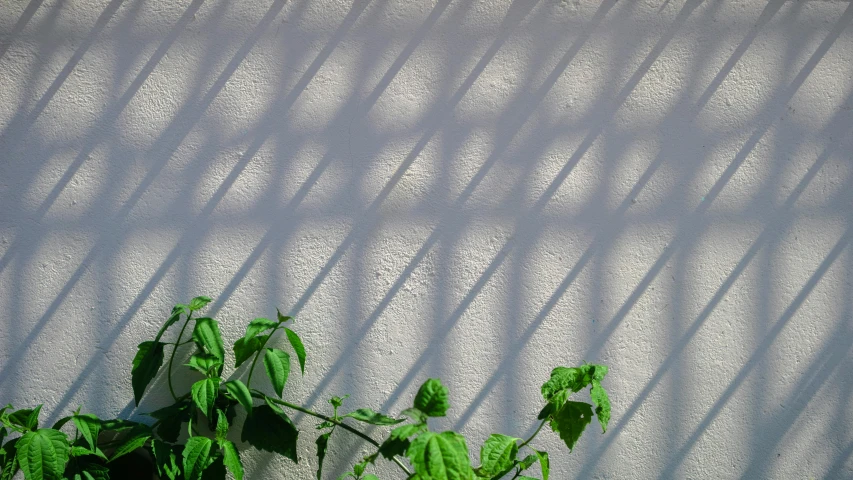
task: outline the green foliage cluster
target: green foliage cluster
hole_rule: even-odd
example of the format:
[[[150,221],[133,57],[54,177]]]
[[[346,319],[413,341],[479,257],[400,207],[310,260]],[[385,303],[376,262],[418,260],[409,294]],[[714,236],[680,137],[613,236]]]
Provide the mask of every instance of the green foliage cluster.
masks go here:
[[[356,435],[377,448],[338,479],[379,480],[366,470],[382,459],[394,461],[408,480],[473,480],[509,478],[531,480],[528,471],[537,463],[543,480],[549,480],[549,454],[529,446],[547,423],[572,450],[594,414],[605,432],[610,416],[610,402],[601,382],[607,373],[606,366],[587,364],[574,368],[556,367],[541,390],[546,404],[537,417],[542,423],[528,439],[493,433],[480,448],[480,466],[472,466],[465,438],[454,431],[434,432],[427,425],[430,418],[445,416],[450,406],[448,389],[437,379],[428,379],[417,392],[412,407],[402,411],[399,419],[363,407],[341,415],[340,411],[347,396],[330,398],[331,416],[281,400],[295,358],[301,374],[305,371],[306,352],[302,340],[290,327],[292,319],[277,312],[276,320],[257,318],[248,324],[245,335],[234,343],[235,368],[251,360],[247,381],[222,378],[227,353],[216,320],[208,317],[192,318],[211,301],[206,297],[196,297],[188,304],[178,304],[153,340],[141,343],[132,363],[131,377],[136,405],[164,364],[166,347],[170,347],[166,376],[174,403],[147,414],[155,420],[151,425],[123,420],[105,420],[77,411],[48,428],[39,428],[40,407],[16,410],[10,405],[0,409],[0,480],[10,480],[20,470],[26,480],[105,480],[122,477],[111,470],[115,460],[143,448],[154,460],[159,477],[171,480],[222,480],[228,471],[237,480],[245,476],[238,446],[227,438],[239,407],[247,413],[240,435],[241,442],[259,450],[274,452],[298,463],[297,448],[298,431],[284,409],[302,412],[320,419],[316,442],[318,460],[317,479],[322,479],[322,469],[332,435],[340,428]],[[178,396],[172,382],[173,363],[179,346],[193,344],[195,349],[186,366],[200,376],[188,392]],[[275,397],[251,387],[252,377],[260,357]],[[384,441],[378,442],[357,428],[360,423],[392,428]],[[275,333],[282,330],[289,346],[288,351],[267,346]],[[593,404],[568,400],[572,394],[588,387]],[[162,341],[164,333],[184,320],[174,343]],[[21,434],[6,442],[7,434]],[[74,425],[73,436],[66,432]],[[190,327],[190,339],[184,339]]]

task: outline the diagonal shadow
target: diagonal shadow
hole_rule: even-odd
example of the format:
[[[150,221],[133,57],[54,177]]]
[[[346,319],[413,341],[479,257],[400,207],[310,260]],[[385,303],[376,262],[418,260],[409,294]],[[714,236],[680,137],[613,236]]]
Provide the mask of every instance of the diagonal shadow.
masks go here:
[[[433,330],[437,332],[424,350],[383,407],[387,409],[402,389],[412,382],[424,364],[424,360],[434,354],[447,337],[453,327],[515,247],[537,231],[537,217],[576,165],[605,128],[608,121],[621,106],[695,7],[702,2],[697,0],[685,5],[667,32],[662,37],[618,94],[610,107],[603,110],[593,127],[570,158],[529,211],[519,216],[514,232],[457,306],[443,323]],[[533,101],[525,101],[530,107],[517,121],[513,130],[499,136],[499,146],[508,144],[512,138],[553,85],[615,2],[603,3],[584,31],[533,97]],[[378,316],[415,268],[441,236],[442,228],[436,228],[398,280],[371,316],[371,320]],[[485,174],[481,169],[458,199],[456,209],[460,208]],[[483,168],[488,167],[497,160],[501,149],[496,149]],[[463,416],[467,419],[471,413],[470,408]],[[477,399],[470,404],[477,405]],[[347,358],[345,353],[340,358]]]
[[[307,403],[311,405],[358,347],[358,343],[362,340],[408,278],[443,234],[446,227],[455,220],[447,215],[439,223],[376,307],[362,324],[345,350],[330,368],[330,372],[315,388]],[[515,134],[527,120],[538,102],[532,102],[532,106],[507,124],[506,135],[497,135],[498,143],[494,152],[475,175],[448,211],[458,211],[471,196],[490,168],[499,158],[499,152],[508,145]],[[509,12],[500,29],[502,33],[494,42],[463,84],[452,97],[446,115],[451,112],[494,56],[509,36],[514,24],[518,23],[528,14],[529,10],[518,12]],[[614,2],[610,1],[602,5],[590,25],[573,45],[556,68],[537,92],[537,99],[541,100],[589,36],[595,24],[599,23]],[[430,129],[418,143],[415,149],[406,159],[405,166],[418,154],[438,128],[440,121],[435,121],[435,127]],[[389,401],[412,379],[417,370],[411,370],[408,376],[402,381],[391,395]],[[479,280],[472,289],[478,293],[487,282],[488,278]],[[466,307],[476,295],[468,294],[463,302]],[[313,284],[314,288],[323,280],[319,275]],[[440,326],[436,331],[448,332]],[[455,310],[461,315],[465,308]],[[502,259],[506,255],[499,252],[498,256]],[[327,263],[328,271],[334,265]],[[450,319],[459,318],[452,314]]]
[[[451,0],[440,0],[433,8],[426,20],[420,26],[372,91],[360,105],[353,100],[341,110],[345,111],[339,116],[347,118],[352,116],[345,113],[351,109],[364,116],[369,112],[417,48],[424,40],[449,4]],[[249,255],[217,298],[213,306],[214,311],[222,306],[237,288],[271,245],[282,240],[282,234],[292,229],[292,225],[279,223],[268,230]],[[341,153],[338,149],[333,149],[324,156],[300,188],[284,208],[283,211],[294,211],[307,195],[322,173]],[[358,236],[355,230],[342,243],[348,246],[336,249],[337,256],[333,255],[334,261],[327,262],[322,274],[324,278]],[[320,285],[316,279],[309,288],[310,293],[303,294],[291,311],[290,315],[294,315],[303,308],[309,297]],[[403,171],[398,171],[399,175],[395,175],[395,185],[402,176]],[[378,209],[380,202],[374,201],[371,207]],[[382,199],[387,198],[387,193]]]
[[[764,246],[772,241],[787,224],[794,205],[822,167],[840,147],[841,142],[837,142],[824,149],[783,204],[776,212],[742,258],[714,294],[688,330],[675,343],[678,347],[671,352],[616,424],[610,428],[609,434],[595,452],[590,455],[591,460],[587,462],[577,478],[587,478],[592,474],[592,470],[631,419],[638,411],[640,406],[657,386],[669,370],[673,368],[691,340],[750,263]]]
[[[767,468],[771,462],[773,452],[809,405],[820,389],[847,358],[853,347],[853,331],[843,320],[851,318],[851,311],[847,309],[841,316],[842,322],[829,337],[829,340],[822,350],[804,371],[807,372],[781,405],[784,415],[780,411],[770,415],[757,429],[762,432],[762,445],[763,453],[756,452],[740,479],[768,478]]]
[[[11,45],[22,32],[35,13],[42,4],[44,0],[31,0],[21,15],[10,33],[0,43],[0,60],[1,60]]]
[[[673,459],[663,471],[659,478],[673,478],[675,471],[683,461],[702,435],[721,412],[724,407],[750,373],[757,365],[772,344],[802,305],[827,271],[848,245],[853,237],[853,226],[850,226],[837,242],[775,324],[768,332],[764,339],[755,349],[753,354],[712,407],[688,439],[675,455]]]
[[[30,111],[17,122],[11,122],[0,135],[0,146],[5,144],[10,148],[8,142],[15,138],[21,140],[26,137],[25,132],[27,132],[47,106],[68,77],[89,49],[125,0],[112,0],[105,8],[86,37],[77,48],[71,57],[45,92]]]

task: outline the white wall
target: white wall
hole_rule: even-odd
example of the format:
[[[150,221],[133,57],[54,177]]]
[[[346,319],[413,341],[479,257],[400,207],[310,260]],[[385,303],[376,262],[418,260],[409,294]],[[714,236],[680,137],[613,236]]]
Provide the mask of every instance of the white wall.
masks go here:
[[[670,0],[413,1],[409,0],[8,0],[0,5],[0,401],[23,405],[44,401],[50,420],[82,407],[103,416],[134,415],[128,366],[137,343],[153,336],[172,304],[207,293],[229,343],[241,335],[246,321],[281,309],[295,314],[310,355],[305,379],[293,375],[286,398],[325,409],[330,395],[352,393],[347,405],[400,412],[426,377],[439,376],[451,387],[453,409],[436,427],[461,429],[474,451],[489,433],[530,434],[540,404],[539,387],[552,367],[589,361],[607,363],[614,419],[606,435],[591,428],[571,455],[550,432],[537,444],[552,451],[553,478],[850,478],[853,474],[853,155],[853,4],[848,1]],[[299,466],[259,454],[246,458],[252,478],[312,478],[314,465],[313,421],[298,416],[304,430]],[[341,431],[334,439],[330,479],[367,449]],[[165,400],[162,395],[145,401],[143,412]]]

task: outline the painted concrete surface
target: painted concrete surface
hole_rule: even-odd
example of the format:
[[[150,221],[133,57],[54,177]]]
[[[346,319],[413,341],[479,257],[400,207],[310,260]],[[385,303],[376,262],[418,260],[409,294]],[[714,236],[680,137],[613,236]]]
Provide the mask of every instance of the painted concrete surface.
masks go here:
[[[0,3],[0,401],[23,405],[43,401],[50,420],[81,406],[102,416],[135,416],[166,401],[155,393],[134,411],[128,372],[136,344],[153,336],[173,304],[206,293],[228,343],[241,336],[246,321],[281,309],[294,315],[309,352],[306,377],[292,376],[285,398],[324,409],[329,396],[351,393],[346,405],[400,412],[426,378],[440,376],[451,388],[452,409],[435,427],[460,429],[474,452],[492,431],[524,437],[534,429],[541,385],[552,367],[589,361],[610,364],[611,428],[603,435],[591,427],[571,455],[549,431],[537,443],[552,453],[553,478],[853,478],[853,69],[853,4],[847,1],[513,0],[303,0],[14,0]],[[312,419],[296,417],[302,429],[299,465],[255,453],[244,458],[251,478],[311,479],[315,466]],[[333,437],[327,474],[333,479],[368,449],[341,432]],[[382,464],[380,478],[395,478],[391,464]]]

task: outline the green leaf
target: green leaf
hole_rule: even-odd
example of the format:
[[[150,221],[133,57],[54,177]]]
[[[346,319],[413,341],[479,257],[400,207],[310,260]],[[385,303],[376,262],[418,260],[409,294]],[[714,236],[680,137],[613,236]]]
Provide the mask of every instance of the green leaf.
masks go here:
[[[70,446],[65,434],[54,429],[41,429],[34,432],[29,432],[20,437],[16,445],[16,459],[27,480],[61,480],[70,454]]]
[[[278,324],[266,318],[256,318],[249,323],[246,330],[245,338],[249,339],[253,338],[260,333],[269,329],[276,327]]]
[[[77,429],[89,445],[91,450],[95,451],[97,447],[97,441],[101,426],[101,422],[95,415],[89,414],[84,414],[82,415],[75,415],[72,419]]]
[[[149,426],[139,424],[139,426],[133,428],[125,436],[121,445],[117,447],[109,461],[111,462],[122,456],[128,454],[145,445],[146,441],[152,436],[152,432]]]
[[[8,415],[7,419],[11,424],[19,426],[27,430],[36,430],[38,427],[38,419],[42,405],[38,405],[35,409],[20,409]]]
[[[16,455],[17,450],[16,445],[20,437],[7,441],[0,449],[0,480],[11,480],[15,476],[19,469],[19,467]]]
[[[264,360],[265,369],[271,381],[274,390],[280,398],[282,396],[284,387],[288,377],[290,369],[290,357],[286,352],[272,348],[268,348],[265,353]]]
[[[207,418],[212,418],[213,407],[215,403],[219,388],[220,382],[220,378],[205,378],[193,384],[191,390],[193,400],[199,409],[204,413]]]
[[[277,309],[277,318],[279,323],[283,323],[292,319],[292,317],[283,315],[280,311],[281,310]]]
[[[428,379],[420,388],[414,400],[414,406],[428,416],[433,417],[440,417],[445,416],[449,405],[448,399],[449,393],[448,389],[442,385],[439,379]]]
[[[200,296],[192,299],[189,304],[189,309],[192,311],[196,311],[204,308],[207,304],[211,302],[211,298],[204,296]]]
[[[180,434],[182,425],[190,419],[189,412],[192,401],[188,399],[184,399],[176,403],[148,414],[148,415],[161,421],[160,424],[156,429],[157,434],[164,440],[172,443],[176,442]]]
[[[557,367],[552,370],[550,379],[542,385],[541,392],[544,399],[550,403],[554,404],[556,408],[560,408],[567,400],[569,395],[584,388],[589,383],[584,381],[586,376],[580,368]]]
[[[592,401],[595,406],[595,412],[604,433],[606,430],[611,414],[611,408],[609,398],[607,392],[601,385],[598,380],[593,379],[592,386],[590,392],[590,396]]]
[[[90,462],[85,462],[82,467],[82,474],[84,479],[89,480],[108,480],[110,479],[108,467],[96,463]]]
[[[394,425],[405,421],[405,419],[396,419],[374,411],[368,408],[363,408],[343,415],[343,417],[347,417],[370,424],[377,425]]]
[[[376,476],[372,474],[368,474],[364,476],[363,475],[362,480],[378,480],[380,479]]]
[[[492,434],[487,440],[481,448],[480,457],[481,464],[480,471],[492,476],[502,476],[508,472],[513,466],[518,452],[518,446],[517,442],[521,439],[499,434]]]
[[[253,408],[252,414],[247,417],[242,430],[241,440],[249,443],[257,449],[274,452],[289,458],[296,463],[298,462],[297,451],[297,442],[298,432],[292,422],[283,412],[274,410],[268,405],[260,405]]]
[[[542,472],[542,480],[548,480],[549,476],[549,471],[550,467],[549,464],[549,456],[547,452],[537,450],[533,449],[539,459]]]
[[[55,430],[59,430],[72,419],[72,416],[66,416],[56,421],[52,427],[51,428]]]
[[[531,466],[538,461],[538,456],[534,454],[529,454],[522,460],[518,464],[518,468],[522,471],[527,469]]]
[[[325,458],[328,446],[328,442],[332,432],[327,432],[322,434],[316,439],[317,451],[318,463],[317,476],[317,480],[322,480],[322,470],[324,458]]]
[[[178,459],[180,452],[176,453],[176,449],[164,442],[154,438],[152,442],[152,449],[156,464],[159,476],[164,479],[174,480],[183,479],[180,475],[181,468]]]
[[[210,457],[210,453],[212,446],[212,441],[205,437],[195,436],[188,439],[183,452],[183,469],[186,480],[197,480],[201,478],[203,471],[213,462]]]
[[[215,433],[215,438],[218,444],[222,444],[226,439],[229,427],[227,419],[225,413],[221,410],[217,408],[217,421]]]
[[[550,423],[552,430],[558,433],[571,451],[586,427],[591,421],[593,413],[591,405],[583,402],[579,402],[567,401],[562,408],[552,415]]]
[[[131,429],[135,427],[143,425],[143,424],[136,422],[120,419],[111,419],[107,420],[101,420],[101,427],[102,431],[107,431],[120,432]]]
[[[220,360],[213,355],[205,353],[197,353],[191,357],[187,366],[194,369],[207,376],[210,375],[217,375],[221,372],[221,368],[223,364]]]
[[[233,442],[225,440],[221,444],[223,452],[223,463],[237,480],[242,480],[244,475],[244,470],[239,455],[239,453]]]
[[[410,417],[414,421],[420,423],[425,423],[428,419],[427,415],[420,410],[416,408],[409,408],[402,411],[400,415],[405,415]]]
[[[411,444],[408,449],[407,455],[415,469],[416,473],[424,479],[439,480],[471,480],[475,476],[470,464],[467,447],[463,437],[454,432],[447,431],[439,434],[431,432],[426,432],[418,436]]]
[[[256,337],[248,338],[243,337],[239,339],[234,343],[233,348],[235,355],[235,368],[237,368],[246,361],[250,359],[261,347],[262,343],[260,339]]]
[[[397,455],[404,455],[410,445],[409,438],[426,431],[427,427],[425,423],[411,424],[403,425],[392,430],[389,436],[379,447],[379,451],[386,459],[390,459]]]
[[[334,396],[329,399],[329,403],[335,408],[338,408],[342,406],[344,400],[348,398],[351,395],[347,394],[342,397]]]
[[[225,385],[226,391],[236,400],[241,404],[248,414],[251,414],[253,406],[253,400],[247,387],[240,379],[236,379],[226,382]]]
[[[164,344],[160,342],[152,341],[147,341],[139,344],[137,353],[133,360],[133,365],[131,373],[135,404],[138,406],[146,388],[150,382],[156,375],[163,362],[164,356],[163,350]]]
[[[295,332],[288,328],[285,328],[285,332],[288,339],[296,354],[301,370],[302,375],[304,375],[304,371],[306,356],[305,348],[299,336]]]
[[[224,345],[222,339],[216,320],[208,317],[197,319],[193,333],[192,338],[205,352],[210,354],[217,358],[222,363],[224,363],[225,355]]]

